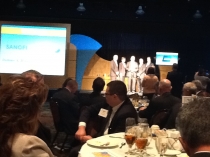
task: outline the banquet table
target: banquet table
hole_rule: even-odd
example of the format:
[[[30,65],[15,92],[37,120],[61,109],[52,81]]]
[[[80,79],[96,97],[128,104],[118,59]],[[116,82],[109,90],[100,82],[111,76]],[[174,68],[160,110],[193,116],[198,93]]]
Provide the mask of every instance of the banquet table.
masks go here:
[[[129,155],[125,153],[128,151],[128,147],[126,143],[124,137],[125,133],[116,133],[114,134],[110,134],[99,137],[94,139],[94,141],[87,141],[82,147],[79,153],[79,156],[77,157],[94,157],[98,155],[93,156],[95,155],[92,154],[105,153],[105,154],[107,153],[112,157],[135,157],[138,155]],[[157,156],[158,157],[160,156],[157,151],[156,148],[154,139],[152,139],[151,138],[150,143],[146,148],[146,152],[152,157],[153,155],[153,157]],[[92,142],[97,142],[99,141],[106,144],[108,142],[112,145],[108,146],[102,146],[96,144],[98,143],[94,143]],[[182,153],[178,155],[170,154],[170,156],[181,157],[187,157],[186,153]],[[122,143],[125,143],[125,145],[120,148],[120,147]],[[135,143],[132,148],[133,149],[135,149]]]

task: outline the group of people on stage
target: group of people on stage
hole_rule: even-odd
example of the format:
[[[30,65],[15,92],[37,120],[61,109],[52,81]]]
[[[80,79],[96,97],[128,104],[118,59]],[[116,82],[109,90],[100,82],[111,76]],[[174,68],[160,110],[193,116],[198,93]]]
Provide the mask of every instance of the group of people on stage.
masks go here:
[[[121,58],[121,61],[118,66],[118,55],[114,55],[112,60],[111,63],[110,76],[112,81],[115,80],[120,80],[124,82],[125,81],[125,77],[128,77],[128,94],[132,94],[135,93],[136,89],[136,83],[137,85],[137,91],[141,94],[143,93],[143,89],[142,84],[143,79],[148,70],[149,67],[154,67],[154,65],[151,61],[151,57],[147,57],[147,63],[144,63],[144,62],[143,58],[140,58],[138,64],[135,60],[135,56],[131,56],[130,61],[126,63],[126,58],[124,57]]]

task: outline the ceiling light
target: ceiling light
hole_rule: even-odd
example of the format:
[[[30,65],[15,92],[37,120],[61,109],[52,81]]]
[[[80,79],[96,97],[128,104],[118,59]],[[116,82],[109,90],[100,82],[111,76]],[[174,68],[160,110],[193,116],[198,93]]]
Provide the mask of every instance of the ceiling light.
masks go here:
[[[86,10],[84,6],[83,7],[83,3],[79,3],[79,8],[78,6],[77,11],[81,11],[82,12]]]
[[[17,8],[22,9],[26,8],[25,3],[24,5],[23,0],[20,0],[18,4],[17,3]]]
[[[195,18],[202,18],[202,16],[199,10],[196,10],[196,13],[192,16]]]
[[[136,12],[137,15],[143,15],[145,13],[142,8],[142,6],[139,6]]]

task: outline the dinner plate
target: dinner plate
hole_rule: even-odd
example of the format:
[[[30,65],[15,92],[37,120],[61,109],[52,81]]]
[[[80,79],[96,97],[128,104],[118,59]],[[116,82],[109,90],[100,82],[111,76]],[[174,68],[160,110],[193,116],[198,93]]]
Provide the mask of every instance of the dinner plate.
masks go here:
[[[105,140],[99,139],[90,139],[92,140],[88,140],[87,143],[88,145],[96,147],[105,148],[115,147],[118,146],[118,143],[115,142],[110,140],[110,141],[103,139]]]
[[[177,150],[167,150],[164,155],[171,156],[177,155],[181,154],[181,152]]]

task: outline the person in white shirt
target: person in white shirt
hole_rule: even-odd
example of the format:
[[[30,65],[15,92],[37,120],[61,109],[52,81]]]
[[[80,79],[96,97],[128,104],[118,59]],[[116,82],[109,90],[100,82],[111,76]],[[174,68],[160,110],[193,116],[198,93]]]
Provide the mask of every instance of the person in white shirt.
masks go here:
[[[135,93],[136,89],[136,79],[138,68],[138,64],[139,63],[135,62],[135,56],[131,56],[130,60],[127,64],[126,70],[127,68],[127,72],[126,76],[128,77],[128,94],[132,93],[133,94]]]
[[[107,84],[106,93],[105,92],[106,103],[94,104],[84,109],[80,116],[80,121],[79,125],[78,130],[75,135],[76,138],[83,142],[87,142],[86,141],[95,137],[101,136],[105,134],[108,134],[120,132],[124,132],[125,130],[125,122],[127,117],[135,118],[137,123],[137,113],[133,105],[130,100],[127,96],[127,90],[126,86],[123,81],[117,80],[116,81],[112,81]],[[91,135],[86,132],[86,126],[90,120],[92,118],[97,125],[97,131],[95,134]],[[78,145],[78,146],[72,149],[70,153],[70,157],[76,157],[78,154],[78,152],[82,146],[83,145]]]
[[[137,84],[138,90],[140,95],[143,95],[143,91],[142,82],[145,75],[146,64],[145,66],[143,58],[140,58],[139,61],[138,69],[137,76]]]

